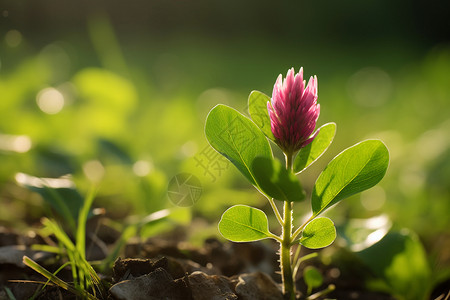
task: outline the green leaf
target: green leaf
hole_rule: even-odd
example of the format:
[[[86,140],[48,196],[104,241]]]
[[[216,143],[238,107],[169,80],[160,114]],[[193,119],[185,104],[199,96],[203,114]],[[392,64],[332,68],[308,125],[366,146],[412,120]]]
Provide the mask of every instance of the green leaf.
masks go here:
[[[205,134],[210,144],[213,148],[232,162],[238,169],[252,184],[257,185],[252,173],[251,168],[256,157],[260,156],[272,159],[272,153],[269,143],[264,135],[252,121],[230,107],[223,105],[216,105],[210,112],[207,117],[205,128]]]
[[[219,223],[219,232],[228,240],[236,242],[244,242],[255,241],[267,238],[274,237],[274,235],[269,232],[267,217],[263,211],[246,205],[237,205],[231,207],[223,213],[222,217]]]
[[[253,173],[255,176],[256,181],[261,191],[273,199],[284,201],[292,201],[297,202],[302,200],[306,197],[297,177],[293,173],[288,171],[277,159],[270,159],[262,157],[258,157],[254,161],[252,168]]]
[[[378,278],[382,278],[385,284],[385,291],[395,295],[402,296],[398,299],[408,299],[415,300],[430,299],[430,295],[433,285],[433,279],[434,275],[431,270],[424,247],[415,233],[405,229],[398,231],[393,231],[384,236],[379,242],[361,251],[355,253],[358,257]]]
[[[352,251],[361,251],[373,245],[381,240],[389,231],[392,226],[392,221],[385,214],[365,219],[359,219],[353,218],[348,220],[343,224],[337,227],[337,232],[341,239],[343,244]]]
[[[267,104],[271,99],[270,97],[261,92],[257,91],[252,91],[249,96],[248,102],[249,108],[249,112],[252,119],[255,123],[267,137],[273,141],[275,141],[275,138],[271,130],[271,124],[267,106]]]
[[[312,142],[305,147],[300,150],[294,161],[294,172],[298,173],[302,171],[317,160],[327,149],[331,144],[334,138],[336,130],[336,123],[328,123],[321,126],[318,130],[319,132]]]
[[[331,244],[335,240],[336,236],[336,230],[333,222],[328,218],[320,217],[313,220],[307,224],[302,233],[302,236],[299,243],[308,248],[312,249],[316,249],[325,247]]]
[[[313,216],[316,216],[329,207],[341,200],[355,194],[370,188],[377,184],[385,175],[389,162],[389,152],[385,145],[379,140],[366,140],[355,145],[345,150],[333,159],[319,176],[314,186],[311,200],[312,204]]]
[[[83,205],[80,210],[78,217],[78,220],[76,232],[76,246],[79,253],[84,260],[86,257],[86,228],[88,217],[94,198],[95,198],[96,190],[92,188],[89,193],[86,197]]]
[[[321,286],[323,282],[323,278],[319,270],[316,268],[312,266],[306,266],[303,271],[303,275],[304,279],[305,282],[308,287],[308,290]]]

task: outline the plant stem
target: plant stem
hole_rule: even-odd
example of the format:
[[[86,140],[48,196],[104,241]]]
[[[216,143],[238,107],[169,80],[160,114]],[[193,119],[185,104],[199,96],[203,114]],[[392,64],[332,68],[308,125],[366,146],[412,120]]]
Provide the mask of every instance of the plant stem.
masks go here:
[[[291,300],[295,299],[295,287],[293,277],[291,261],[291,244],[292,222],[292,214],[291,203],[286,201],[284,204],[284,220],[282,236],[282,240],[280,250],[280,265],[282,277],[283,287],[283,293],[288,296]]]
[[[306,298],[306,300],[315,300],[320,298],[326,295],[335,290],[335,288],[336,288],[334,284],[330,284],[326,289],[318,292]]]
[[[291,246],[292,224],[292,203],[285,200],[284,204],[283,217],[282,236],[282,240],[280,248],[280,265],[282,277],[283,287],[283,293],[288,296],[288,299],[295,300],[296,297],[295,286],[292,269],[291,260]],[[288,171],[292,171],[292,165],[293,153],[285,153],[286,159],[286,167]]]
[[[291,172],[292,172],[293,168],[293,157],[294,157],[293,153],[285,153],[286,165],[286,169]]]
[[[299,269],[299,267],[302,262],[314,257],[316,257],[318,256],[317,252],[313,252],[315,253],[311,253],[300,258],[297,259],[299,260],[294,260],[294,264],[295,264],[293,271],[293,278],[296,278],[297,273]]]
[[[271,206],[278,221],[281,226],[283,226],[283,220],[275,203],[274,202],[273,198],[268,198],[268,200]]]

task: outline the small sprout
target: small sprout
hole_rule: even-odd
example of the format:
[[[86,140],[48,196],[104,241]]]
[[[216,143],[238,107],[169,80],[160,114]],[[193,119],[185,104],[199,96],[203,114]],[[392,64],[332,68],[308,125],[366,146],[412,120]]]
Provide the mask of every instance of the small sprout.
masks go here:
[[[307,286],[307,294],[309,295],[311,294],[313,289],[316,288],[320,287],[323,283],[323,279],[322,275],[318,269],[312,266],[308,266],[304,268],[303,274],[304,280]]]

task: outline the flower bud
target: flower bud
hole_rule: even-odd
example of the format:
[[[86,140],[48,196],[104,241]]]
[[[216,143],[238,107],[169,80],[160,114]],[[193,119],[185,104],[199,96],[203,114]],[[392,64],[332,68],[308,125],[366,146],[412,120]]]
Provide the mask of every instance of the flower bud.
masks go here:
[[[291,68],[287,73],[286,79],[282,80],[282,75],[280,74],[275,83],[271,101],[267,103],[271,124],[271,129],[280,148],[286,153],[294,153],[311,142],[317,133],[313,134],[320,111],[320,106],[317,102],[318,95],[317,92],[317,77],[315,76],[310,78],[308,84],[303,79],[303,67],[294,77],[294,68]]]

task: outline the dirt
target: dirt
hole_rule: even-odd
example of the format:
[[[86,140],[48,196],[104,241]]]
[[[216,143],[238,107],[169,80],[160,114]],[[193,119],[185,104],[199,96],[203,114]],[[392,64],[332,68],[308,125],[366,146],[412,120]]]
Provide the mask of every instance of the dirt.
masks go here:
[[[276,244],[259,242],[251,243],[240,243],[222,242],[215,238],[206,239],[202,247],[193,247],[184,241],[180,230],[172,233],[142,241],[137,239],[128,241],[121,254],[112,267],[100,274],[105,288],[105,294],[97,294],[99,299],[192,299],[197,300],[208,299],[283,299],[281,288]],[[31,250],[33,244],[44,244],[50,242],[32,231],[27,234],[19,234],[13,230],[0,227],[0,300],[8,299],[8,292],[12,293],[16,299],[28,299],[34,295],[39,299],[76,299],[75,295],[55,285],[49,285],[42,289],[42,285],[34,282],[46,282],[45,278],[23,264],[22,258],[25,254],[52,272],[57,270],[64,262],[58,257],[49,253]],[[314,289],[313,293],[324,289],[331,284],[336,285],[336,290],[323,297],[316,299],[395,299],[390,295],[368,291],[364,286],[364,279],[358,274],[333,265],[325,266],[317,259],[310,262],[320,269],[325,278],[322,287]],[[106,256],[121,234],[103,224],[96,235],[87,242],[87,260],[101,260]],[[297,279],[298,298],[305,296],[306,288],[300,275]],[[66,268],[58,273],[58,277],[68,282],[72,281],[71,272]]]

